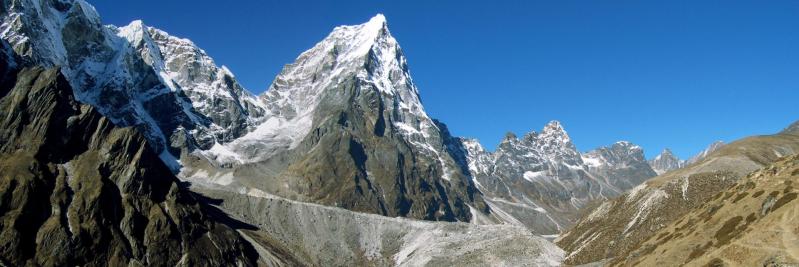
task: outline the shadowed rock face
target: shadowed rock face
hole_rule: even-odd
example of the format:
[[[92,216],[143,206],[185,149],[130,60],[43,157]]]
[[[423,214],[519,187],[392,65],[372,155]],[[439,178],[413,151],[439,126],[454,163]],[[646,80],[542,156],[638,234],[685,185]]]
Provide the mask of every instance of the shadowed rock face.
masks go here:
[[[0,261],[3,265],[82,266],[122,265],[165,266],[193,266],[254,265],[257,256],[251,246],[242,239],[236,231],[212,218],[194,195],[180,186],[179,182],[149,146],[145,138],[134,129],[117,127],[93,108],[76,101],[68,82],[57,69],[32,68],[23,70],[16,76],[15,87],[3,87],[0,102],[0,178]]]

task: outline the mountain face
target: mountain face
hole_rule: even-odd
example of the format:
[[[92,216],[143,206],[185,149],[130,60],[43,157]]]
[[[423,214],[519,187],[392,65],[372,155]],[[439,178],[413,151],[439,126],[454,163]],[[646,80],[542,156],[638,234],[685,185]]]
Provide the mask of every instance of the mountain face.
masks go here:
[[[670,149],[665,149],[657,156],[653,159],[649,161],[650,166],[660,175],[673,170],[679,169],[700,161],[726,144],[722,141],[716,141],[700,152],[687,160],[682,160],[672,153]]]
[[[714,152],[724,146],[726,144],[722,141],[717,141],[713,143],[696,155],[692,157],[686,161],[686,165],[692,164],[700,161],[705,158],[713,152]]]
[[[554,233],[572,222],[575,211],[589,202],[615,195],[654,174],[636,165],[586,164],[581,155],[558,123],[552,124],[529,140],[509,141],[493,155],[468,150],[476,145],[450,135],[444,124],[431,119],[424,110],[401,48],[389,31],[384,17],[380,15],[361,25],[337,27],[323,40],[287,65],[264,94],[256,97],[245,91],[226,67],[218,67],[204,51],[188,40],[175,37],[137,21],[123,27],[103,26],[94,8],[84,1],[14,0],[3,3],[1,37],[10,43],[22,66],[59,66],[75,92],[76,99],[92,106],[117,125],[138,127],[161,159],[182,177],[198,186],[231,188],[244,193],[257,192],[377,214],[435,220],[470,221],[479,213],[497,221],[522,222],[527,225],[540,225],[542,233]],[[496,212],[485,202],[475,183],[484,183],[492,195],[504,201],[493,201]],[[529,183],[517,192],[501,192],[499,176],[504,184]],[[532,216],[520,215],[525,209],[533,209]],[[536,175],[558,178],[537,180]],[[557,193],[566,188],[574,193]],[[472,165],[480,167],[482,171],[471,170]]]
[[[488,208],[446,142],[452,139],[441,124],[437,124],[425,113],[416,87],[411,78],[407,62],[397,42],[389,32],[384,16],[377,15],[365,24],[338,27],[317,45],[300,55],[294,63],[286,65],[265,94],[258,97],[265,107],[266,120],[247,134],[228,143],[218,144],[207,150],[199,151],[186,160],[182,176],[198,185],[238,188],[244,192],[254,190],[293,199],[346,208],[355,211],[432,220],[470,221],[472,210],[487,214]]]
[[[99,266],[104,265],[141,266],[254,265],[257,255],[251,246],[235,231],[208,214],[205,205],[184,188],[158,156],[147,144],[147,139],[135,129],[118,127],[91,107],[77,101],[67,80],[58,69],[28,68],[17,73],[4,61],[0,61],[1,71],[10,74],[0,92],[0,109],[3,115],[0,119],[0,209],[0,266]]]
[[[0,37],[10,43],[24,66],[59,66],[72,86],[78,100],[96,107],[99,112],[121,126],[135,126],[142,131],[155,151],[176,171],[179,167],[175,159],[181,152],[210,148],[216,143],[229,141],[246,133],[262,119],[264,111],[259,101],[241,87],[226,68],[218,68],[210,57],[188,40],[173,37],[162,31],[142,25],[138,20],[125,27],[103,26],[94,8],[83,0],[67,1],[43,0],[13,0],[2,2]]]
[[[470,220],[472,210],[488,214],[488,208],[459,163],[464,160],[453,158],[448,141],[454,137],[443,135],[439,126],[425,113],[401,49],[386,27],[385,19],[381,14],[363,25],[337,27],[328,37],[287,66],[264,95],[255,97],[241,87],[227,68],[217,67],[209,56],[191,42],[135,21],[124,27],[104,26],[94,8],[84,1],[15,0],[3,2],[1,37],[11,45],[22,66],[60,66],[78,101],[91,105],[116,125],[137,127],[144,134],[154,150],[175,171],[185,165],[180,176],[199,183],[210,180],[215,184],[263,191],[291,198],[386,215],[442,220]]]
[[[483,194],[497,220],[512,224],[523,225],[538,234],[555,235],[575,222],[579,215],[579,210],[591,202],[615,196],[647,179],[656,175],[646,162],[641,148],[628,142],[619,142],[609,147],[600,148],[583,154],[578,152],[568,135],[559,122],[553,121],[544,127],[541,133],[531,132],[519,138],[513,134],[507,134],[494,153],[488,152],[475,140],[464,139],[462,142],[467,154],[468,167],[478,188]]]
[[[660,154],[653,159],[648,162],[652,168],[658,175],[666,173],[666,172],[681,168],[685,166],[687,162],[678,158],[678,157],[673,154],[671,150],[667,148],[663,150]]]
[[[749,137],[723,146],[703,159],[684,168],[675,170],[651,179],[618,197],[604,202],[592,210],[556,241],[558,245],[568,252],[564,263],[576,265],[606,260],[615,260],[630,257],[643,242],[652,237],[660,230],[692,210],[698,209],[718,193],[727,190],[738,182],[746,174],[773,163],[782,157],[795,154],[799,151],[799,135],[784,132],[773,135]]]
[[[608,184],[618,190],[606,195],[614,194],[616,195],[640,184],[657,174],[654,171],[645,159],[643,149],[639,146],[626,141],[621,141],[615,143],[609,147],[601,147],[583,154],[583,160],[589,168],[589,172],[602,179]]]
[[[795,187],[799,173],[799,156],[784,157],[775,163],[751,173],[733,185],[715,194],[706,201],[660,229],[625,257],[616,258],[611,264],[620,266],[637,265],[645,266],[664,265],[717,266],[721,265],[744,266],[789,266],[799,264],[799,258],[795,253],[797,249],[797,237],[796,222],[799,217],[799,205],[797,201],[797,191]]]

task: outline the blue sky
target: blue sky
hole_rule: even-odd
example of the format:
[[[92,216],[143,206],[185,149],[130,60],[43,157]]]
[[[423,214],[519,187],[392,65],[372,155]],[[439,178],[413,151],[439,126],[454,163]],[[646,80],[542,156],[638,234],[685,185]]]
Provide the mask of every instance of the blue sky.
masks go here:
[[[476,137],[491,150],[509,130],[518,134],[541,129],[549,120],[560,120],[580,150],[587,150],[621,140],[628,140],[643,146],[649,158],[667,146],[682,158],[689,157],[715,140],[731,141],[746,136],[776,132],[799,118],[799,1],[791,1],[444,1],[227,1],[138,0],[134,1],[93,1],[105,23],[124,25],[135,19],[193,41],[208,52],[218,63],[228,66],[248,89],[256,93],[263,92],[281,68],[324,37],[337,25],[363,23],[377,13],[386,14],[391,32],[403,47],[428,114],[448,124],[454,135]]]

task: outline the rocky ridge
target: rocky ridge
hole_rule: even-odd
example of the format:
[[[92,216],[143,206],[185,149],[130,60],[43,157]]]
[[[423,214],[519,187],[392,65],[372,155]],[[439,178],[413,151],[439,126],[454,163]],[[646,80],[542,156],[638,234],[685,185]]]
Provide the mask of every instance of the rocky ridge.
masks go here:
[[[605,147],[584,153],[579,153],[559,121],[552,121],[545,126],[541,133],[531,132],[520,138],[513,134],[508,134],[494,152],[487,152],[476,140],[462,139],[470,172],[478,189],[485,194],[485,198],[492,211],[492,215],[497,221],[524,226],[538,234],[555,236],[575,222],[579,217],[579,210],[595,201],[599,201],[615,196],[647,179],[656,175],[646,162],[641,148],[628,142],[619,142],[609,147]]]
[[[781,157],[795,154],[799,149],[799,136],[789,132],[782,132],[772,135],[748,137],[723,146],[700,161],[681,169],[675,170],[651,179],[618,197],[604,202],[596,207],[555,242],[567,251],[566,264],[585,264],[609,259],[624,258],[658,231],[690,211],[701,206],[717,193],[726,190],[737,183],[739,179],[750,172],[771,164]]]
[[[676,155],[674,155],[670,149],[666,148],[661,153],[651,160],[650,159],[649,163],[658,175],[660,175],[670,171],[684,167],[688,162],[684,160],[680,160]]]
[[[121,126],[135,126],[143,132],[154,149],[175,172],[179,167],[176,157],[180,157],[182,152],[209,148],[218,142],[227,142],[246,133],[261,120],[264,110],[259,101],[240,86],[226,68],[216,66],[210,57],[188,40],[173,37],[164,32],[144,25],[138,20],[124,27],[101,25],[100,17],[92,6],[83,0],[56,1],[52,0],[15,0],[3,2],[1,12],[0,37],[8,42],[19,57],[19,64],[25,66],[59,66],[74,89],[77,100],[95,106],[99,112]]]
[[[336,27],[326,38],[298,57],[294,63],[286,65],[265,94],[259,97],[266,107],[267,120],[244,136],[225,144],[216,145],[208,150],[199,151],[185,160],[181,176],[194,183],[233,188],[246,187],[295,200],[340,207],[356,211],[429,220],[468,221],[474,212],[489,213],[488,208],[469,177],[460,166],[447,141],[452,138],[443,125],[432,120],[425,112],[401,48],[389,30],[384,15],[377,15],[364,24]]]
[[[791,266],[799,264],[796,221],[799,210],[797,203],[797,191],[794,187],[799,179],[799,156],[789,156],[751,173],[726,189],[720,191],[703,203],[661,228],[624,257],[617,258],[609,264],[618,266],[639,265],[644,266],[665,265],[764,266]]]
[[[706,148],[690,158],[686,160],[679,159],[670,149],[666,148],[656,157],[648,161],[650,165],[656,171],[659,176],[667,172],[682,168],[702,160],[713,152],[725,145],[724,141],[715,141]]]
[[[77,101],[67,80],[58,69],[28,68],[8,78],[16,81],[9,87],[3,86],[0,95],[0,109],[4,115],[0,120],[0,198],[0,264],[12,266],[34,265],[51,266],[80,265],[125,265],[129,266],[166,265],[188,266],[203,265],[256,265],[257,257],[254,250],[236,231],[209,214],[206,206],[192,193],[186,190],[148,145],[146,138],[135,129],[118,127],[91,107]],[[1,70],[8,70],[9,65],[0,63]]]
[[[705,158],[713,152],[714,152],[724,146],[726,144],[722,141],[716,141],[711,144],[706,148],[686,161],[685,166],[698,162]]]

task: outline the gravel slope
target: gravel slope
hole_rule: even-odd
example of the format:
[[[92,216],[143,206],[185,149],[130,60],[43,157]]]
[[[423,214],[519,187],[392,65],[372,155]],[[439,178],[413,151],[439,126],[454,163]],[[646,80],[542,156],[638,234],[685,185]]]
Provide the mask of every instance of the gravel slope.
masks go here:
[[[288,200],[251,189],[238,193],[194,184],[193,189],[212,199],[221,199],[219,207],[238,219],[250,223],[259,229],[242,230],[247,238],[270,251],[280,248],[291,252],[301,265],[320,266],[366,265],[381,266],[437,266],[454,264],[460,266],[558,266],[562,259],[563,251],[552,243],[531,233],[522,227],[509,225],[482,225],[454,222],[435,222],[389,217],[349,211],[344,209]]]

